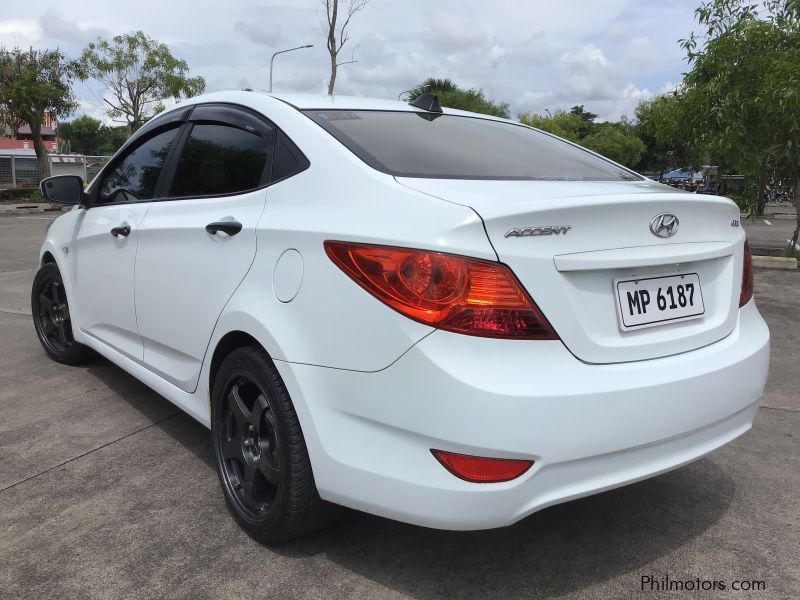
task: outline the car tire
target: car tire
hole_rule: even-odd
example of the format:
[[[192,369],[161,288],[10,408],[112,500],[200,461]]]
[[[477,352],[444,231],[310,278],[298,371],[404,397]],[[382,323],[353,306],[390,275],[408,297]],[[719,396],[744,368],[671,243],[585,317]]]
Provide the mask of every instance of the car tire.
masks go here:
[[[47,355],[54,360],[64,364],[75,365],[91,361],[96,357],[95,353],[88,347],[74,340],[69,306],[65,287],[58,266],[54,263],[49,263],[42,266],[36,274],[33,282],[31,296],[31,310],[37,335]]]
[[[328,525],[334,508],[321,499],[317,491],[304,438],[296,412],[281,377],[267,353],[261,347],[249,346],[235,350],[223,360],[216,374],[212,392],[211,420],[215,465],[228,509],[241,527],[253,538],[261,543],[274,544],[298,538]]]

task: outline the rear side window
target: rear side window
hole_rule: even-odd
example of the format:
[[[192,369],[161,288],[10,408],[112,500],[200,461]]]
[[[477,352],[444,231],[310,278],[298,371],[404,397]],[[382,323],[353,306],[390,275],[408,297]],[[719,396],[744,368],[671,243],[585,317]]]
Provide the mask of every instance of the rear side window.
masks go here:
[[[278,132],[273,160],[271,176],[271,182],[277,182],[290,177],[306,169],[309,165],[309,161],[289,138],[281,132]]]
[[[234,127],[218,124],[195,124],[192,129],[179,158],[169,195],[173,197],[219,195],[239,193],[257,188],[262,184],[270,149],[271,142],[258,134]]]
[[[415,112],[377,111],[305,110],[305,114],[324,128],[360,158],[375,169],[397,176],[429,178],[474,179],[599,181],[642,180],[640,176],[611,162],[545,133],[520,125],[480,118]]]
[[[129,152],[108,174],[104,175],[98,197],[97,204],[149,200],[154,197],[158,180],[170,149],[174,143],[178,130],[176,126],[171,129],[149,138]]]

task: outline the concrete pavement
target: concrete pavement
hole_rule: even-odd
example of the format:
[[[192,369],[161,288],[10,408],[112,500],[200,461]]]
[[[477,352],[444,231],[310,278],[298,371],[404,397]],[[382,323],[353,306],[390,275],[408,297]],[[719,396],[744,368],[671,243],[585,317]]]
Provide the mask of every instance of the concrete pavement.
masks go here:
[[[638,484],[541,511],[513,527],[488,532],[454,533],[423,529],[353,512],[336,528],[297,543],[271,549],[256,545],[228,517],[211,463],[209,432],[124,372],[103,360],[86,367],[65,367],[48,360],[40,348],[29,317],[28,295],[46,219],[0,218],[0,538],[0,598],[238,597],[317,598],[539,598],[643,598],[640,583],[643,574],[657,579],[764,580],[766,591],[758,594],[726,593],[734,597],[793,598],[800,587],[800,378],[800,272],[756,271],[756,298],[773,334],[772,366],[767,391],[753,430],[727,447],[682,469]]]

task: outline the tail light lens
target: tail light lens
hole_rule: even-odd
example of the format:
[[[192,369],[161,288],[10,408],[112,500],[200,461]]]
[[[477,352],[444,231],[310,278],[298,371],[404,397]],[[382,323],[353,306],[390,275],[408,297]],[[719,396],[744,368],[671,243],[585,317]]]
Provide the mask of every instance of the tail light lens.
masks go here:
[[[523,474],[532,466],[534,461],[528,460],[488,458],[452,453],[435,449],[431,451],[435,458],[449,471],[457,477],[466,481],[477,483],[495,483],[513,480]]]
[[[744,244],[743,271],[739,307],[742,307],[752,299],[754,290],[754,279],[752,259],[749,244],[746,239]]]
[[[326,241],[324,245],[328,255],[337,266],[368,292],[401,314],[428,325],[448,331],[478,336],[503,338],[552,340],[559,339],[550,325],[507,266],[494,262],[434,252],[393,247]]]

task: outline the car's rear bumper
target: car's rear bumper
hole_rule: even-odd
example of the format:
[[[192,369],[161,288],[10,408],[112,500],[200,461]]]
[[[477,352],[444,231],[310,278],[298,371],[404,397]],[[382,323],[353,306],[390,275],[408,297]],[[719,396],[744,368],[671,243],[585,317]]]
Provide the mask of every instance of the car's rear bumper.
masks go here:
[[[690,462],[741,435],[750,428],[766,379],[769,357],[769,331],[752,302],[741,310],[738,325],[728,337],[707,347],[671,357],[625,364],[589,365],[575,359],[560,342],[503,341],[434,332],[389,367],[374,374],[279,362],[278,366],[293,397],[303,424],[318,488],[325,499],[376,514],[416,524],[449,529],[483,529],[511,524],[543,507],[647,478]],[[448,473],[429,452],[433,448],[481,456],[534,459],[534,467],[514,481],[494,484],[467,483]]]

